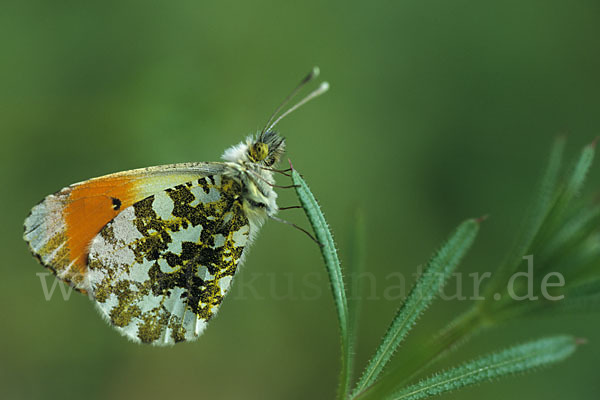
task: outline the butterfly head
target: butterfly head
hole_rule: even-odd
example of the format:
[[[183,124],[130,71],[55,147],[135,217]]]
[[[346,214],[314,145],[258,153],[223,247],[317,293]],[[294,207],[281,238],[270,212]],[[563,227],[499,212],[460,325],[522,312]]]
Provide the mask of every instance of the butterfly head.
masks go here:
[[[226,150],[222,158],[227,161],[239,163],[244,163],[248,162],[265,166],[270,167],[278,163],[283,155],[285,150],[285,142],[284,138],[278,135],[273,129],[282,119],[301,106],[314,98],[319,96],[324,93],[330,88],[328,82],[322,82],[321,85],[285,111],[279,114],[282,109],[299,91],[304,85],[311,81],[319,75],[319,70],[316,66],[284,100],[276,109],[269,119],[264,128],[254,137],[248,137],[246,141],[241,143]]]
[[[269,167],[275,164],[279,161],[285,150],[285,139],[273,131],[269,131],[264,133],[259,134],[254,141],[248,144],[247,156],[250,161],[256,163],[261,163]]]
[[[223,156],[223,160],[239,163],[252,163],[270,167],[279,162],[285,151],[285,139],[274,131],[269,131],[264,133],[260,133],[255,136],[250,136],[244,141],[226,150]]]

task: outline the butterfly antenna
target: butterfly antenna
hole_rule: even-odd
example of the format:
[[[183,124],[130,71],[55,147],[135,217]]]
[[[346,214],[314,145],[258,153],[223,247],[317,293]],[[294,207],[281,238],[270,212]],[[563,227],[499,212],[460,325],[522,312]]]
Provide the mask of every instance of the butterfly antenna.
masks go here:
[[[315,78],[319,76],[320,72],[319,68],[316,65],[311,71],[294,89],[280,104],[273,113],[270,117],[268,121],[265,126],[261,132],[261,135],[265,133],[273,120],[276,116],[286,104],[288,104],[290,100],[296,96],[296,95],[304,86]]]
[[[326,92],[329,88],[329,82],[322,82],[318,88],[311,92],[305,97],[293,106],[291,107],[281,115],[270,125],[268,127],[265,131],[267,132],[271,130],[279,122],[285,117],[297,109],[311,100],[317,97]]]

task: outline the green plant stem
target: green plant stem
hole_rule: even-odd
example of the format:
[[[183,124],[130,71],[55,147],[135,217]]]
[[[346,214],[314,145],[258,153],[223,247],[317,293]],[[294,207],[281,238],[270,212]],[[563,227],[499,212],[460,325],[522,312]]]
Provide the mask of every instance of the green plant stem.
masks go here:
[[[352,233],[352,239],[349,247],[352,251],[351,258],[348,263],[349,267],[347,272],[349,293],[348,303],[349,317],[347,356],[348,364],[346,368],[348,372],[346,379],[347,386],[343,395],[347,396],[350,389],[354,368],[355,359],[354,355],[357,344],[361,303],[363,291],[363,286],[361,278],[361,274],[366,270],[366,244],[367,238],[365,217],[362,208],[355,209],[354,218],[355,224]]]
[[[400,384],[407,383],[424,371],[430,366],[444,357],[468,341],[469,338],[477,334],[484,328],[485,324],[478,309],[474,307],[470,309],[456,318],[439,334],[435,337],[425,346],[426,352],[421,353],[414,357],[413,361],[406,364],[411,366],[410,371],[400,382]]]

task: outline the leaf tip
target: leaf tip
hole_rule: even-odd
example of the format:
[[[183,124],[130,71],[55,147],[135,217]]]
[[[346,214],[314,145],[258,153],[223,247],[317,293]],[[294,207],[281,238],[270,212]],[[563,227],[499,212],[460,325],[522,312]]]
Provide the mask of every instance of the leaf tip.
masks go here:
[[[479,224],[480,224],[489,218],[490,215],[489,214],[485,214],[481,216],[480,217],[475,219],[475,222]]]
[[[600,137],[600,136],[598,136],[588,145],[592,148],[595,148],[598,141]]]
[[[588,344],[588,339],[586,338],[575,338],[575,343],[577,346],[584,345]]]

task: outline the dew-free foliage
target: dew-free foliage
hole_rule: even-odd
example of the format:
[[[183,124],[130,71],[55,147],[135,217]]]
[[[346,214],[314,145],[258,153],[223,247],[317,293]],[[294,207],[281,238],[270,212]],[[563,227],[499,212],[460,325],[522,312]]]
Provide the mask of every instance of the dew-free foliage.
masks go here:
[[[360,301],[355,300],[361,289],[351,281],[349,286],[355,290],[348,301],[344,276],[331,231],[315,198],[301,175],[294,168],[291,175],[299,199],[319,243],[329,279],[339,324],[341,351],[341,364],[337,394],[338,399],[374,399],[414,400],[427,398],[475,384],[533,370],[560,362],[574,353],[578,344],[585,342],[566,334],[552,335],[481,356],[455,367],[418,379],[419,375],[461,346],[465,346],[470,338],[493,328],[501,328],[507,321],[563,312],[584,312],[600,310],[600,205],[579,198],[595,155],[595,142],[584,147],[579,157],[563,178],[562,158],[566,140],[559,137],[552,148],[549,161],[535,197],[524,218],[524,224],[516,242],[483,290],[484,300],[473,303],[469,309],[448,322],[445,328],[433,335],[424,347],[425,351],[409,353],[406,362],[389,369],[388,364],[419,318],[434,301],[437,294],[468,253],[479,232],[482,219],[468,219],[462,222],[434,254],[393,318],[380,344],[356,381],[352,383]],[[568,278],[565,285],[554,290],[551,296],[565,296],[561,302],[539,297],[539,301],[518,302],[506,294],[510,276],[524,268],[523,257],[531,255],[536,258],[535,269],[539,272],[559,272]],[[359,211],[355,229],[349,279],[366,269],[365,244],[356,242],[365,239],[365,220]],[[501,301],[496,301],[491,294],[501,292]],[[525,289],[516,285],[516,291]]]

